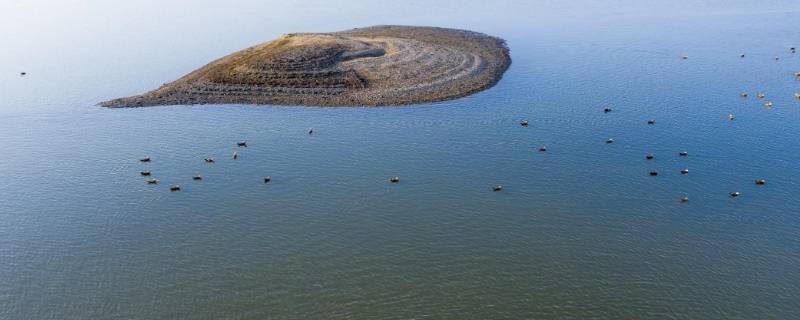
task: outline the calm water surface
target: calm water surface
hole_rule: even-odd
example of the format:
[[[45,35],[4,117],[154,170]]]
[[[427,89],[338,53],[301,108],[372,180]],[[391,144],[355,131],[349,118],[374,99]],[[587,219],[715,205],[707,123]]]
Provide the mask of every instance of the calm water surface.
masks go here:
[[[236,5],[208,2],[138,3],[11,1],[0,5],[0,151],[0,319],[221,319],[507,319],[604,318],[791,319],[800,313],[800,151],[800,101],[792,98],[800,84],[791,74],[800,70],[800,54],[791,55],[787,48],[800,45],[797,23],[800,5],[792,1],[651,3],[622,1],[563,4],[548,2],[484,4],[455,2],[283,3],[242,2]],[[337,30],[383,23],[470,28],[507,39],[514,63],[497,86],[470,97],[441,103],[382,108],[318,108],[232,105],[184,106],[113,110],[96,107],[99,101],[149,90],[225,54],[288,32]],[[251,142],[235,162],[229,158],[241,138]],[[138,171],[148,169],[161,183],[149,186]],[[768,110],[753,96],[761,90],[775,106]],[[168,186],[179,183],[184,190],[171,194]],[[394,174],[403,178],[397,185],[386,182]],[[147,154],[154,160],[147,165],[136,160]],[[202,163],[208,155],[219,159],[215,165]],[[490,192],[495,183],[504,185],[503,192]],[[756,177],[768,180],[765,186],[753,185]],[[529,119],[530,127],[518,126],[520,119]]]

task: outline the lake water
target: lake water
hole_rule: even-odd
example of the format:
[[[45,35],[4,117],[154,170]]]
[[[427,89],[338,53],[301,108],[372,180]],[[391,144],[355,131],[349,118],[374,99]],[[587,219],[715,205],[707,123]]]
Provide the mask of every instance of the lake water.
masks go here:
[[[794,1],[692,1],[680,3],[618,0],[613,2],[477,2],[376,1],[360,3],[208,2],[7,1],[0,5],[0,151],[0,319],[556,319],[614,318],[789,319],[800,313],[800,110],[800,82],[791,74],[800,70],[800,56],[787,49],[800,44],[797,22],[800,4]],[[150,90],[225,54],[290,32],[339,30],[377,24],[435,25],[480,31],[507,39],[514,62],[496,87],[462,99],[423,105],[371,108],[327,108],[225,105],[103,109],[96,102]],[[138,171],[149,169],[161,183],[149,186]],[[249,141],[235,162],[229,158],[241,138]],[[169,185],[180,183],[183,190],[170,193]],[[395,174],[403,179],[396,185],[386,180]],[[137,160],[148,154],[154,160],[147,165]],[[211,165],[202,162],[208,155],[218,159]],[[503,184],[503,192],[491,192],[494,184]]]

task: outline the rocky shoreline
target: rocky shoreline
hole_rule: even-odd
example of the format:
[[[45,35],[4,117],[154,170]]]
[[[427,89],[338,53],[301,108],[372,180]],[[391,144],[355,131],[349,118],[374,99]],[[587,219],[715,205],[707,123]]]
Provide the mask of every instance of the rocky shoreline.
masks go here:
[[[459,98],[488,88],[497,83],[511,63],[509,52],[504,40],[471,31],[430,27],[394,26],[376,26],[331,33],[302,33],[286,34],[274,40],[239,51],[212,62],[175,81],[144,94],[101,102],[104,107],[136,107],[166,105],[219,104],[268,104],[322,106],[369,106],[415,104]]]

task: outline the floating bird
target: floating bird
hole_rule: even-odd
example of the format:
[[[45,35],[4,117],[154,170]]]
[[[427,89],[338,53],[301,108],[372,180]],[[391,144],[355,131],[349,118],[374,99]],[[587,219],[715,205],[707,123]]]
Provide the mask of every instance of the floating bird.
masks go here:
[[[614,110],[611,109],[613,108],[607,107],[603,109],[604,113],[608,113]]]
[[[178,184],[174,185],[170,187],[170,191],[176,192],[174,191],[180,191],[181,189],[180,185],[176,185]]]
[[[191,178],[194,180],[201,180],[203,179],[201,175],[196,175]]]
[[[529,123],[528,120],[522,120],[520,123],[521,126],[528,126]]]
[[[800,93],[795,93],[794,96],[796,99],[800,99]]]
[[[681,173],[681,174],[685,175],[689,173],[689,172],[688,168],[685,168],[680,171]]]
[[[206,158],[205,157],[204,162],[209,163],[213,163],[215,162],[214,158],[208,157],[210,158]]]
[[[790,52],[792,53],[796,53],[796,48],[794,47],[790,47]]]
[[[748,93],[746,92],[742,92],[741,91],[740,96],[745,98],[748,97]]]
[[[745,57],[745,54],[739,54],[741,55],[738,57],[743,58]]]
[[[546,146],[543,146],[539,147],[538,151],[541,152],[545,152],[547,151],[547,147]]]
[[[774,56],[774,60],[778,61],[780,59],[777,55],[775,58]]]
[[[682,58],[683,59],[685,60],[688,59],[688,55],[683,55]]]
[[[765,98],[765,94],[763,92],[759,92],[758,94],[757,92],[757,98],[761,99]]]
[[[237,146],[243,147],[247,147],[247,142],[246,140],[242,140],[237,143]]]
[[[605,141],[607,142],[605,143],[610,144],[614,142],[614,139],[610,138]]]
[[[154,178],[151,178],[147,180],[147,183],[150,184],[157,184],[158,182],[158,180]]]
[[[733,191],[735,192],[731,192],[728,194],[732,197],[737,197],[741,195],[741,193],[737,191]]]
[[[263,178],[264,183],[269,183],[271,181],[271,177],[269,176],[267,176]]]
[[[492,190],[496,192],[498,192],[502,190],[502,186],[501,185],[497,185],[493,187]]]
[[[764,185],[766,182],[766,180],[764,179],[756,179],[755,182],[756,185]]]
[[[396,183],[400,181],[400,178],[397,176],[393,176],[395,177],[392,177],[388,180],[392,183]]]
[[[308,134],[310,135],[313,134],[314,130],[313,128],[309,128],[308,130]]]
[[[151,160],[152,159],[148,156],[145,157],[140,159],[140,162],[150,162]]]
[[[648,125],[653,125],[655,124],[655,120],[653,119],[649,120],[647,122]]]
[[[25,76],[28,74],[25,72],[20,72],[20,76]]]
[[[796,72],[795,71],[794,76],[800,78],[800,72]]]
[[[142,171],[141,170],[140,175],[145,176],[150,176],[151,174],[151,172],[149,171]]]
[[[657,176],[658,174],[659,173],[655,170],[651,170],[649,173],[650,176]]]
[[[735,118],[735,116],[734,115],[729,113],[728,115],[728,119],[730,120],[734,120]]]
[[[679,151],[679,156],[688,156],[688,151],[681,151],[680,153]]]
[[[766,101],[768,102],[764,103],[764,105],[766,108],[770,108],[773,107],[773,102],[771,101]]]
[[[683,203],[689,202],[689,198],[686,196],[682,196],[684,197],[681,197],[680,201]]]
[[[232,155],[232,159],[235,160],[238,158],[238,154],[237,151],[234,151]]]
[[[654,159],[654,155],[649,153],[644,157],[648,160],[650,160]]]

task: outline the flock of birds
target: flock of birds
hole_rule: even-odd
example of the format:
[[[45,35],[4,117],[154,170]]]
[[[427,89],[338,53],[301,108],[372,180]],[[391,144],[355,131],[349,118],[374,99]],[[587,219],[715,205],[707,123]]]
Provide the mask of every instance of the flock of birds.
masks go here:
[[[766,184],[766,180],[761,178],[754,180],[754,184],[761,186]],[[734,198],[740,196],[742,192],[736,191],[729,192],[729,196]],[[758,92],[755,96],[759,99],[766,99],[766,94],[762,92]],[[766,101],[763,106],[767,108],[772,108],[775,104],[771,101]],[[645,160],[652,160],[656,157],[651,153],[649,153],[645,155]],[[687,175],[690,173],[688,167],[680,170],[681,175]],[[656,170],[649,170],[649,176],[658,176],[659,172]],[[519,122],[521,126],[526,127],[530,124],[528,120],[523,120]],[[688,151],[679,151],[678,155],[682,157],[688,156]],[[609,113],[614,110],[610,107],[605,107],[603,110],[604,113]],[[684,203],[689,201],[688,196],[683,196],[679,200]],[[741,92],[740,96],[746,99],[749,95],[749,92]],[[655,125],[655,119],[646,120],[648,125]],[[541,152],[546,152],[548,147],[542,146],[537,149]],[[796,53],[796,47],[790,47],[788,51],[792,54]],[[605,144],[610,144],[614,143],[614,138],[608,138]],[[728,114],[728,119],[732,121],[736,117],[731,113]],[[794,76],[800,80],[800,71],[794,72]],[[794,93],[794,98],[800,100],[800,92]],[[496,186],[493,191],[499,191],[503,188],[500,186]],[[680,57],[685,61],[689,58],[687,54]],[[739,57],[744,58],[746,54],[740,54]],[[780,60],[780,57],[776,56],[775,61]]]
[[[766,179],[756,179],[755,182],[756,185],[762,185],[766,184]],[[656,157],[652,153],[648,153],[644,156],[646,160],[652,160]],[[686,157],[690,154],[686,150],[678,152],[678,156]],[[738,197],[742,193],[737,191],[733,191],[728,194],[732,197]],[[685,168],[680,170],[681,175],[689,175],[689,168]],[[519,124],[526,128],[529,124],[528,120],[522,120]],[[650,176],[658,176],[659,172],[656,170],[650,170],[649,173]],[[607,107],[603,109],[603,113],[609,113],[613,111],[613,108]],[[653,119],[647,120],[647,125],[655,125],[656,121]],[[546,152],[548,147],[542,146],[537,149],[541,152]],[[688,196],[684,196],[679,200],[682,202],[688,202],[689,200]],[[605,142],[609,144],[615,143],[613,138],[609,138]],[[500,186],[495,187],[495,191],[500,191],[502,187]],[[733,119],[732,116],[729,116],[730,119]]]
[[[158,180],[152,177],[152,172],[145,170],[140,172],[141,176],[151,177],[146,182],[149,184],[157,184]],[[169,190],[173,192],[180,191],[181,187],[179,184],[171,185]],[[759,178],[754,180],[755,185],[765,185],[767,180]],[[399,176],[394,176],[387,179],[391,183],[398,183],[400,180]],[[495,192],[503,191],[502,185],[495,185],[490,189]],[[733,198],[740,196],[742,192],[736,191],[731,191],[728,195]],[[237,143],[237,147],[247,147],[247,140],[242,140]],[[215,163],[215,159],[211,157],[203,158],[204,163]],[[519,124],[525,128],[529,125],[529,120],[521,120]],[[645,160],[653,160],[655,157],[651,152],[645,155]],[[759,92],[755,95],[759,99],[765,99],[767,94]],[[685,157],[689,155],[688,150],[678,152],[678,156]],[[765,101],[764,106],[770,109],[774,105],[772,101]],[[148,156],[140,159],[140,162],[146,163],[151,162],[151,158]],[[680,169],[680,174],[685,175],[689,175],[689,168]],[[650,176],[658,176],[659,172],[655,169],[648,172]],[[656,125],[656,119],[648,119],[646,125]],[[235,161],[238,157],[238,151],[233,151],[231,159]],[[614,110],[610,107],[605,107],[602,111],[608,114]],[[538,152],[547,152],[547,146],[539,146]],[[263,178],[263,183],[269,183],[272,179],[269,175]],[[203,180],[201,175],[194,175],[191,180]],[[680,202],[689,202],[688,196],[684,196],[680,198]],[[614,143],[614,138],[608,138],[604,143],[609,144]],[[741,92],[740,96],[747,99],[749,92]],[[309,135],[313,135],[315,129],[309,128],[307,132]],[[732,121],[736,117],[732,114],[728,114],[728,119]],[[800,80],[800,72],[795,72],[794,76]],[[800,100],[800,93],[795,93],[794,98]],[[790,48],[790,53],[796,53],[796,48]],[[686,54],[680,57],[685,60],[689,58]],[[745,54],[741,54],[739,58],[744,58]],[[779,56],[774,58],[779,61]],[[23,71],[22,76],[27,75]]]
[[[141,176],[150,177],[145,181],[149,184],[158,184],[158,180],[154,178],[149,170],[144,170],[139,172]],[[173,192],[180,191],[181,187],[179,184],[171,185],[169,190]],[[401,179],[397,176],[393,176],[387,180],[391,183],[398,183]],[[766,179],[757,179],[753,182],[757,185],[766,185]],[[490,189],[495,192],[499,192],[503,189],[502,185],[495,185]],[[237,143],[237,147],[247,147],[247,140],[242,140]],[[762,99],[766,99],[766,94],[758,91],[755,98]],[[204,163],[215,163],[215,159],[211,157],[203,158]],[[147,163],[151,162],[151,158],[147,156],[138,160],[143,163]],[[738,197],[742,193],[738,191],[733,191],[728,193],[732,197]],[[764,106],[771,109],[774,105],[772,101],[765,101]],[[645,160],[654,160],[654,154],[649,153],[645,155]],[[658,176],[659,172],[655,169],[648,172],[650,176]],[[526,128],[529,124],[528,120],[521,120],[520,125]],[[262,181],[267,184],[273,179],[269,176],[265,176]],[[688,151],[679,151],[678,155],[682,157],[688,156]],[[547,146],[542,146],[538,148],[538,152],[547,152]],[[740,95],[743,99],[749,97],[749,92],[741,92]],[[196,175],[191,178],[196,181],[204,179],[201,175]],[[609,113],[613,111],[611,107],[607,107],[603,109],[603,113]],[[683,175],[688,175],[689,169],[685,168],[679,171]],[[680,202],[688,202],[689,198],[686,195],[680,198]],[[235,161],[238,157],[238,151],[234,151],[231,157]],[[614,143],[614,138],[609,138],[605,141],[607,145]],[[648,125],[655,125],[656,121],[651,119],[646,121]],[[791,54],[796,54],[796,48],[792,46],[789,50]],[[729,113],[727,118],[731,121],[735,119],[734,115]],[[309,128],[307,132],[311,136],[314,132],[314,128]],[[796,78],[800,79],[800,71],[793,73]],[[800,100],[800,92],[794,94],[794,98]],[[680,57],[684,60],[689,58],[687,54]],[[26,76],[27,72],[22,71],[19,76]],[[740,54],[739,57],[744,58],[746,54]],[[781,58],[777,56],[773,59],[778,60]]]
[[[152,172],[148,170],[139,171],[141,176],[151,177],[145,181],[149,184],[158,184],[159,181],[156,178],[152,177]],[[206,163],[211,164],[216,163],[215,158],[211,157],[207,157],[202,160]],[[247,147],[248,145],[247,140],[242,140],[236,143],[237,147]],[[180,191],[182,187],[178,184],[170,186],[170,191]],[[151,157],[146,156],[138,160],[143,163],[148,163],[152,161]],[[238,160],[238,151],[234,151],[231,156],[231,160]],[[270,183],[272,180],[271,176],[266,176],[262,179],[264,183]],[[192,180],[198,181],[203,179],[202,175],[196,175],[192,176]],[[394,183],[399,182],[399,177],[393,177],[389,180]],[[308,134],[311,135],[314,133],[313,128],[308,129]]]
[[[158,184],[158,180],[152,176],[152,172],[148,170],[139,171],[141,176],[150,177],[145,181],[149,184]],[[248,147],[248,143],[247,140],[242,140],[236,143],[237,147],[244,148]],[[170,191],[175,192],[182,190],[180,184],[175,184],[170,186]],[[206,163],[210,164],[217,163],[214,157],[207,157],[202,160]],[[153,160],[148,155],[138,160],[143,163],[149,163]],[[394,176],[387,179],[391,183],[398,183],[400,180],[399,176]],[[262,178],[265,184],[272,182],[272,176],[266,176]],[[238,160],[238,150],[232,152],[231,159],[234,160]],[[192,176],[192,180],[198,181],[203,179],[202,175]],[[309,136],[314,134],[314,128],[309,128],[307,132]],[[497,191],[502,188],[502,187],[496,185]]]

